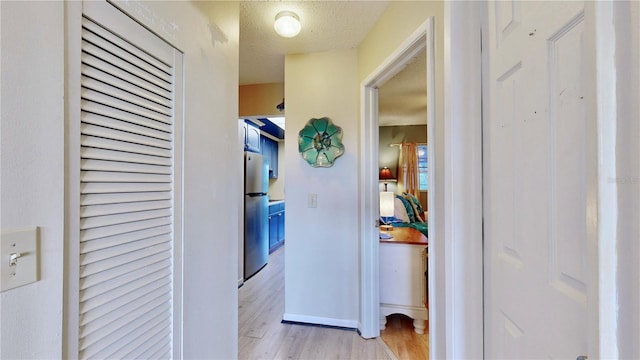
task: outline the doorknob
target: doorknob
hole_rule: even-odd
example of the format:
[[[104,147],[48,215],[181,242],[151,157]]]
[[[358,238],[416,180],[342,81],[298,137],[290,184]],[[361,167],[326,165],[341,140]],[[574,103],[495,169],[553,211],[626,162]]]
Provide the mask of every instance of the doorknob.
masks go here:
[[[577,357],[576,360],[587,360],[588,358],[589,357],[585,355],[581,355]]]

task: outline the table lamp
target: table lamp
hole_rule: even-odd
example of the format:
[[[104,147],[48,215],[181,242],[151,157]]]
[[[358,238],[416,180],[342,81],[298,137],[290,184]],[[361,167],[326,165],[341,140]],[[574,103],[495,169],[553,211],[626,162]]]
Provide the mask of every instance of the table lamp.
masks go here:
[[[379,176],[379,181],[383,181],[384,183],[384,191],[387,192],[387,188],[388,182],[393,182],[397,181],[395,177],[393,175],[391,171],[388,167],[384,167],[380,169]]]
[[[394,197],[395,197],[393,192],[379,192],[380,202],[380,215],[384,223],[379,228],[384,231],[389,231],[393,230],[393,226],[390,224],[390,220],[394,215]]]

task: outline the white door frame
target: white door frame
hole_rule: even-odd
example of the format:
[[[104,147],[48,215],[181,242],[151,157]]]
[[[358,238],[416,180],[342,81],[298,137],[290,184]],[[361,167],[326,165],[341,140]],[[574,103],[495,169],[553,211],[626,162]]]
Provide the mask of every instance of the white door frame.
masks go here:
[[[378,67],[361,83],[361,150],[362,158],[360,176],[360,183],[363,187],[360,193],[360,233],[362,237],[360,252],[361,258],[361,323],[359,328],[364,338],[378,337],[380,333],[379,310],[379,251],[378,230],[375,225],[379,213],[378,152],[378,88],[399,72],[421,51],[426,49],[427,57],[427,120],[429,129],[435,129],[435,64],[434,41],[434,18],[429,18],[413,33]],[[428,130],[429,161],[433,169],[435,163],[434,142],[434,131]],[[429,171],[430,192],[436,189],[434,171]],[[430,211],[430,224],[435,224],[433,220],[437,215],[437,211]],[[435,263],[432,259],[429,272],[430,277],[437,276],[431,269],[435,267]],[[430,333],[435,334],[435,320],[430,322]],[[435,199],[429,196],[429,208],[434,209]],[[430,237],[437,231],[434,225],[429,227]],[[431,310],[435,307],[435,299],[430,299]],[[435,319],[435,315],[429,314],[429,319]],[[430,337],[433,344],[435,335]],[[432,350],[435,345],[430,345]]]
[[[438,207],[434,196],[429,197],[429,252],[429,310],[430,358],[483,358],[482,216],[481,121],[481,70],[480,33],[482,14],[482,4],[446,2],[444,6],[444,49],[444,119],[435,119],[435,92],[434,19],[430,18],[373,72],[361,85],[361,155],[360,182],[363,186],[360,192],[361,276],[361,332],[364,337],[379,336],[379,266],[378,231],[374,224],[378,211],[378,150],[377,87],[395,74],[416,50],[427,46],[427,91],[430,97],[428,108],[428,135],[430,171],[430,192],[442,192],[444,196],[444,207]],[[444,139],[435,139],[435,133],[444,133]],[[435,168],[444,169],[444,174],[435,174]],[[445,147],[435,146],[436,142],[443,142]],[[444,229],[437,228],[437,223],[444,224]],[[445,284],[443,289],[435,284]]]
[[[444,2],[444,160],[444,227],[439,235],[444,248],[434,255],[444,262],[444,285],[445,297],[443,306],[445,334],[445,354],[439,353],[440,358],[482,358],[484,354],[483,343],[483,272],[482,193],[482,72],[481,37],[483,2]]]

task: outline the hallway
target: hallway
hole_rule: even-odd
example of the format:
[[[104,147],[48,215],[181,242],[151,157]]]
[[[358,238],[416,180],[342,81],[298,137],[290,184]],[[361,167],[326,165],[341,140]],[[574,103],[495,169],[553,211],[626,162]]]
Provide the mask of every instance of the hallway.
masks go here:
[[[312,326],[281,324],[284,307],[284,257],[285,247],[271,254],[268,265],[243,285],[239,290],[239,359],[395,359],[380,339],[365,340],[354,331],[342,330]]]

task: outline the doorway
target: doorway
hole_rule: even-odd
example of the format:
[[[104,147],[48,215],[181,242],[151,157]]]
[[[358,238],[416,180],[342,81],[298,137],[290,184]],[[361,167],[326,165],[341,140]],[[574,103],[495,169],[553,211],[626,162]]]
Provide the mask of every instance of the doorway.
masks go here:
[[[427,101],[426,48],[422,48],[401,70],[378,88],[378,134],[380,179],[381,216],[393,215],[390,229],[381,233],[389,240],[380,240],[379,258],[380,276],[380,309],[381,333],[381,338],[398,358],[408,358],[425,359],[429,357],[428,332],[423,329],[425,320],[428,320],[428,306],[424,268],[427,257],[428,223],[425,216],[428,212],[428,200]],[[385,210],[384,199],[393,199],[393,207]]]
[[[361,176],[362,194],[360,204],[362,210],[360,226],[362,239],[361,248],[361,325],[360,330],[363,336],[367,338],[380,336],[380,288],[378,230],[375,220],[379,218],[379,185],[378,181],[379,137],[379,88],[401,71],[422,52],[426,52],[427,112],[427,127],[433,129],[435,122],[435,65],[433,27],[433,18],[430,18],[421,26],[375,71],[362,84],[362,117],[361,132],[363,141],[361,146],[362,160]],[[430,164],[434,164],[434,132],[428,132],[427,144]],[[436,261],[429,261],[428,281],[431,285],[438,274],[434,272]],[[434,221],[436,214],[430,210],[428,223],[434,225],[429,228],[430,235],[437,232]],[[429,333],[434,334],[437,324],[433,321],[429,322]],[[430,170],[428,182],[434,186],[434,172]],[[434,209],[434,200],[431,196],[428,201],[428,208]],[[429,304],[433,304],[436,300],[430,295]],[[430,336],[430,343],[435,342],[435,336]],[[429,191],[435,191],[432,185]]]

